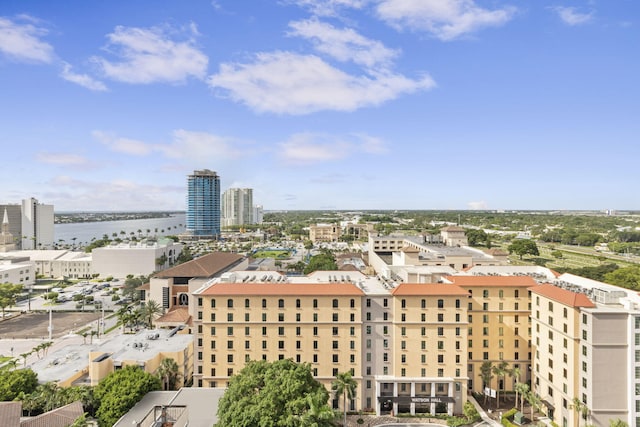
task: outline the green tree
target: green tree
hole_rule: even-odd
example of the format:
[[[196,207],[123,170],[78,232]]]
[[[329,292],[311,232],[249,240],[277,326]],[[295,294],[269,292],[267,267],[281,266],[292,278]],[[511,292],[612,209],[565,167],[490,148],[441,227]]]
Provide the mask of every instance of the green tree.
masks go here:
[[[156,373],[162,382],[163,388],[165,390],[175,390],[177,382],[180,376],[179,367],[175,360],[172,358],[164,358],[161,362]]]
[[[516,239],[507,247],[508,253],[516,253],[521,260],[526,254],[537,256],[539,255],[539,251],[537,245],[533,240],[527,239]]]
[[[465,232],[468,242],[470,246],[475,246],[486,245],[490,242],[489,237],[485,231],[481,229],[467,229]]]
[[[176,259],[176,263],[179,264],[190,261],[193,259],[193,255],[189,247],[185,246],[186,247],[183,247],[179,255],[178,255]]]
[[[504,361],[503,361],[499,363],[499,364],[492,367],[492,373],[498,378],[498,382],[502,377],[503,381],[503,386],[504,384],[504,379],[508,373],[508,363]],[[500,398],[500,393],[501,387],[497,386],[497,397],[496,406],[499,406]]]
[[[576,411],[576,416],[585,420],[585,423],[588,415],[590,411],[588,407],[583,401],[576,397],[574,397],[572,401],[572,403],[570,407]]]
[[[163,310],[159,303],[154,300],[148,300],[147,303],[142,306],[140,310],[140,314],[145,323],[147,324],[150,329],[153,329],[153,321],[156,316],[162,314]]]
[[[640,290],[640,265],[634,265],[628,267],[620,268],[614,271],[605,274],[605,282],[628,289],[635,290]]]
[[[110,427],[113,425],[140,400],[149,392],[161,389],[161,383],[158,377],[148,373],[135,366],[127,366],[122,369],[116,371],[110,374],[106,377],[95,387],[94,394],[98,404],[98,409],[96,413],[100,427]]]
[[[629,427],[628,423],[620,419],[610,419],[609,422],[609,427]]]
[[[524,412],[524,401],[527,393],[529,393],[530,389],[528,384],[523,382],[520,382],[515,385],[516,392],[520,394],[520,412]],[[517,400],[516,403],[517,405]]]
[[[23,289],[23,285],[18,284],[4,283],[0,283],[0,307],[4,316],[6,308],[9,308],[16,304],[17,296],[21,293]]]
[[[493,369],[493,365],[491,361],[484,361],[480,368],[480,376],[483,384],[483,388],[486,387],[491,387],[491,383],[494,376]],[[484,402],[486,405],[487,396],[488,395],[484,394]]]
[[[17,370],[4,370],[0,371],[0,401],[13,401],[21,393],[28,394],[32,393],[38,385],[36,373],[30,369],[19,369]]]
[[[480,416],[476,408],[472,402],[467,400],[463,406],[463,412],[469,423],[475,422],[479,420]]]
[[[143,277],[134,277],[130,275],[125,280],[124,285],[122,289],[122,294],[127,297],[131,298],[132,301],[136,301],[140,299],[139,297],[140,293],[137,289],[145,282],[143,281],[147,279]]]
[[[344,426],[348,425],[346,421],[347,411],[347,400],[351,401],[355,398],[357,387],[357,383],[352,377],[352,373],[348,371],[343,373],[338,373],[335,380],[332,383],[331,389],[335,394],[337,400],[341,395],[343,399]]]
[[[531,413],[531,418],[530,418],[533,423],[534,420],[534,413],[540,406],[541,400],[539,396],[534,392],[530,389],[526,394],[524,394],[525,398],[529,404]]]
[[[251,361],[236,375],[231,377],[228,389],[219,401],[217,426],[271,426],[294,427],[312,425],[327,427],[333,425],[331,421],[318,418],[312,422],[308,419],[303,425],[302,420],[310,416],[312,406],[317,413],[325,413],[329,394],[323,385],[313,378],[309,363],[298,364],[289,359],[283,359],[274,362],[260,361]]]
[[[309,274],[315,271],[321,270],[324,271],[330,271],[337,270],[337,266],[335,258],[330,252],[325,252],[311,257],[308,264],[304,267],[304,274]]]

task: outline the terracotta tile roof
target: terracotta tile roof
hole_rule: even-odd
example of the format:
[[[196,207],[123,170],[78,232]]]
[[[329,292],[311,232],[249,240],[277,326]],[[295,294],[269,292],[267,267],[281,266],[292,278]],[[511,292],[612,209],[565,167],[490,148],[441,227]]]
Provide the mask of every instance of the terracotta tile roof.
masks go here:
[[[420,284],[408,283],[402,283],[395,288],[392,292],[392,295],[397,296],[407,295],[408,296],[412,295],[439,296],[469,296],[469,292],[454,284],[440,284],[424,283]]]
[[[535,281],[531,276],[446,276],[446,279],[451,281],[455,284],[464,287],[468,286],[489,287],[529,287],[537,285]]]
[[[310,296],[314,295],[323,296],[332,295],[339,296],[361,296],[365,294],[357,287],[350,283],[330,284],[323,284],[267,283],[219,283],[211,286],[200,293],[200,295],[249,295],[264,296],[291,295]]]
[[[187,307],[180,307],[174,306],[172,309],[157,319],[155,320],[156,324],[161,323],[182,323],[187,324],[189,321],[191,316],[190,315]]]
[[[77,401],[72,403],[45,413],[30,419],[21,422],[19,427],[67,427],[73,423],[77,418],[84,414],[82,403]]]
[[[188,278],[198,277],[207,278],[212,277],[216,274],[222,272],[242,260],[244,257],[240,255],[227,252],[214,252],[157,273],[154,277],[162,278],[183,277],[190,277]]]
[[[142,285],[137,288],[137,290],[150,290],[150,283],[146,283]]]
[[[4,427],[20,427],[20,418],[22,414],[22,402],[16,401],[18,402],[0,402],[0,425]]]
[[[597,306],[584,294],[575,292],[564,289],[551,284],[542,284],[529,289],[532,293],[540,295],[565,305],[572,307],[577,307],[594,308]]]

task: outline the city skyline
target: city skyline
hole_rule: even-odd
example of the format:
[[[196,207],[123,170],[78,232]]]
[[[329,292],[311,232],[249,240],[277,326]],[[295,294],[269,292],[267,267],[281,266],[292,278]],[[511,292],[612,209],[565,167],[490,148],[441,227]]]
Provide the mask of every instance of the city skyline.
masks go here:
[[[637,50],[639,6],[633,2],[444,0],[415,2],[404,0],[285,0],[278,2],[193,1],[186,5],[175,2],[91,2],[72,0],[63,8],[48,1],[7,1],[0,5],[0,109],[0,141],[5,161],[1,173],[0,204],[32,197],[61,211],[98,211],[185,210],[185,177],[195,170],[207,168],[220,174],[221,189],[253,187],[255,199],[268,210],[484,209],[497,210],[640,210],[629,196],[640,179],[634,162],[640,151],[634,137],[639,134],[640,89],[636,82],[640,67]]]

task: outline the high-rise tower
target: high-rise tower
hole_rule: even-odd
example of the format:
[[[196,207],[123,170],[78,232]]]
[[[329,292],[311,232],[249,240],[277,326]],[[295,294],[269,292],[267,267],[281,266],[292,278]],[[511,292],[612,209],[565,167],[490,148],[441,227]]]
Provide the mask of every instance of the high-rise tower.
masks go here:
[[[186,233],[195,237],[216,239],[220,237],[220,179],[216,172],[206,169],[202,170],[195,170],[194,173],[188,176],[187,212],[186,217]]]
[[[243,225],[253,224],[255,222],[253,216],[253,190],[250,188],[230,188],[224,192],[222,199],[222,220],[224,226]]]

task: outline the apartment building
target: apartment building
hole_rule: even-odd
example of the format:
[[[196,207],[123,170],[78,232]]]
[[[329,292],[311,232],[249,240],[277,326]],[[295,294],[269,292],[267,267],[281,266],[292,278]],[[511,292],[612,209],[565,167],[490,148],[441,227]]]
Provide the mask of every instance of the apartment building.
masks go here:
[[[193,326],[196,339],[194,383],[203,387],[225,387],[232,375],[240,371],[248,360],[274,360],[284,358],[310,363],[315,377],[328,388],[339,372],[351,371],[358,384],[357,398],[349,404],[349,410],[371,410],[379,413],[461,413],[468,391],[483,391],[479,377],[480,365],[487,360],[494,362],[504,361],[523,372],[520,382],[529,379],[529,288],[537,284],[531,277],[471,276],[446,276],[442,283],[394,283],[358,272],[316,272],[307,276],[288,278],[275,272],[261,272],[260,279],[252,272],[235,271],[230,274],[210,280],[192,294],[195,306]],[[512,390],[514,382],[503,378],[496,386],[503,390]]]
[[[467,305],[468,325],[466,346],[468,363],[467,367],[468,389],[480,393],[484,387],[480,378],[480,367],[486,360],[496,364],[507,361],[508,369],[518,368],[521,373],[520,382],[529,382],[531,378],[531,326],[529,318],[530,310],[530,301],[529,288],[537,286],[537,282],[530,276],[460,276],[447,276],[446,281],[457,285],[467,293],[468,297]],[[502,391],[514,391],[516,378],[497,378],[492,387]]]
[[[363,291],[352,282],[332,283],[309,283],[283,282],[278,280],[260,283],[218,282],[204,287],[194,293],[197,309],[194,324],[196,339],[196,358],[194,383],[202,387],[215,387],[226,386],[230,378],[244,367],[245,363],[251,360],[273,360],[290,358],[300,363],[305,362],[311,364],[314,377],[328,388],[338,373],[350,372],[359,385],[358,390],[359,396],[362,377],[361,335],[362,331],[361,308]],[[361,407],[354,402],[350,402],[350,410]]]
[[[576,427],[588,423],[597,426],[609,426],[609,420],[620,419],[631,425],[640,425],[640,300],[635,292],[565,273],[552,283],[532,288],[532,320],[535,355],[533,362],[534,380],[533,388],[541,400],[543,411],[554,421],[564,427]]]

